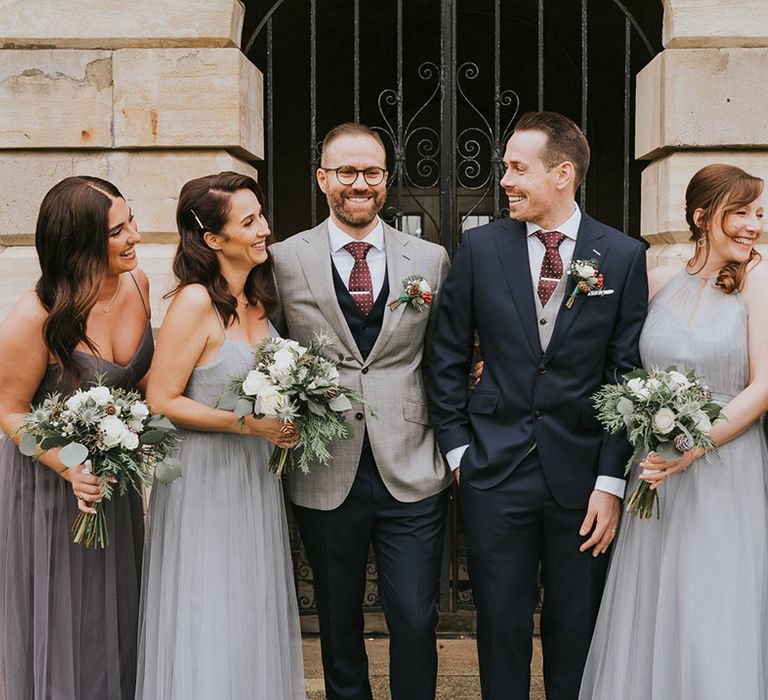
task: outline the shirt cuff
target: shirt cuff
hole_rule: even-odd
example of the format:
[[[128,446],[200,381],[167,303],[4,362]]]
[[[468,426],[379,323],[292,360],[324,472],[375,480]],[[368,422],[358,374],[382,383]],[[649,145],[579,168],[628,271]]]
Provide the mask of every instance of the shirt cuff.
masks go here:
[[[449,466],[452,471],[455,471],[459,466],[464,453],[469,445],[465,445],[454,448],[448,451],[445,456]]]
[[[608,493],[623,499],[627,482],[623,479],[604,475],[602,475],[597,477],[594,489]]]

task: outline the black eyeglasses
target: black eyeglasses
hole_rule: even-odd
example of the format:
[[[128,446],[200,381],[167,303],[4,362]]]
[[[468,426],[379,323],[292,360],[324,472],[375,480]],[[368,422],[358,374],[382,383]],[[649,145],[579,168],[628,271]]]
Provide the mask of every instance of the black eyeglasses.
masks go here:
[[[377,186],[383,181],[387,172],[385,169],[378,167],[371,167],[363,169],[357,169],[350,166],[341,166],[337,168],[321,168],[327,172],[334,172],[337,179],[340,184],[347,186],[354,184],[357,180],[359,175],[362,174],[365,182],[370,186]]]

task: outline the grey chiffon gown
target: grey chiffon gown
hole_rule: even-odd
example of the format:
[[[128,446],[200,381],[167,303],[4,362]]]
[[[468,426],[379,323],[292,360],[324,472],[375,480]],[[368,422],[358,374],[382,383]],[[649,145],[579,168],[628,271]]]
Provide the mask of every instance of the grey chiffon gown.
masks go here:
[[[230,700],[292,700],[305,698],[301,641],[281,481],[267,470],[272,445],[260,437],[183,430],[179,453],[183,476],[168,485],[154,482],[150,503],[142,589],[137,698],[145,700],[209,700],[215,697]],[[232,376],[245,376],[253,361],[252,347],[226,338],[214,361],[193,370],[183,395],[212,407]]]
[[[605,590],[581,688],[580,700],[764,700],[768,695],[768,527],[766,492],[767,446],[758,421],[742,434],[720,447],[718,457],[698,459],[688,470],[668,478],[660,489],[661,519],[641,520],[624,513],[613,551]],[[747,310],[739,293],[723,294],[710,278],[695,277],[682,270],[652,300],[639,345],[645,367],[693,368],[709,387],[715,400],[725,404],[748,385]],[[627,487],[637,484],[639,469],[636,465]]]
[[[52,470],[22,455],[9,439],[0,440],[0,684],[7,700],[129,700],[134,694],[141,561],[144,532],[142,498],[133,490],[104,503],[110,540],[106,549],[89,549],[73,543],[70,528],[79,512],[70,484]],[[81,385],[92,385],[100,374],[105,385],[133,389],[149,368],[154,349],[149,322],[131,363],[123,366],[83,353],[75,352],[83,370]],[[58,367],[51,364],[32,401],[35,406],[50,392],[61,390]]]

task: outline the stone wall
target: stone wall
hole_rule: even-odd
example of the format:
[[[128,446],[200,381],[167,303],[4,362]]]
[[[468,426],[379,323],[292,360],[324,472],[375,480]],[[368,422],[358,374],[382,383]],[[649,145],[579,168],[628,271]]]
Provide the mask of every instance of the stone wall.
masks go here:
[[[18,296],[32,285],[38,272],[33,243],[35,222],[41,198],[52,185],[68,175],[91,174],[110,180],[122,191],[136,216],[143,238],[139,251],[141,266],[151,275],[154,325],[162,319],[161,295],[170,287],[169,262],[175,248],[175,205],[180,186],[191,178],[227,169],[257,175],[247,161],[263,157],[262,75],[239,50],[244,10],[239,0],[139,0],[129,3],[107,0],[53,0],[46,3],[12,0],[3,4],[0,26],[0,296],[0,319],[5,315]]]
[[[768,128],[766,122],[768,95],[763,87],[768,73],[768,3],[764,0],[665,0],[664,49],[637,77],[636,158],[652,161],[643,172],[641,230],[650,244],[649,264],[654,265],[690,256],[689,234],[684,218],[684,192],[690,177],[702,166],[716,162],[731,163],[768,180]],[[763,237],[763,252],[768,254],[768,238]]]

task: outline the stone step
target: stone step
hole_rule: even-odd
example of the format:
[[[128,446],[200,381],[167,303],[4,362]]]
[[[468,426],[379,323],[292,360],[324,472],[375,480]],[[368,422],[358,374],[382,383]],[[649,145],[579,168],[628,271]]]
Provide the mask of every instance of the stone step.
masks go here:
[[[481,700],[475,639],[470,638],[438,640],[438,669],[437,700]],[[369,672],[374,700],[389,700],[388,677],[388,640],[384,638],[366,639],[366,648],[369,660]],[[319,640],[316,636],[305,636],[303,644],[306,684],[308,700],[325,700]],[[536,637],[534,641],[534,656],[532,664],[531,700],[545,700],[543,685],[540,638]]]

